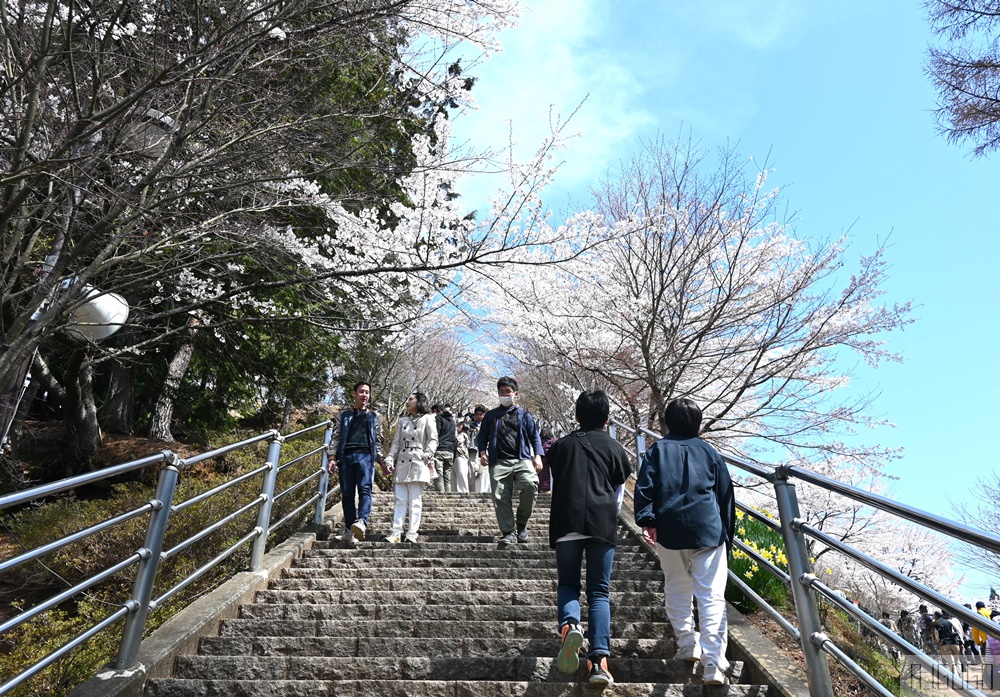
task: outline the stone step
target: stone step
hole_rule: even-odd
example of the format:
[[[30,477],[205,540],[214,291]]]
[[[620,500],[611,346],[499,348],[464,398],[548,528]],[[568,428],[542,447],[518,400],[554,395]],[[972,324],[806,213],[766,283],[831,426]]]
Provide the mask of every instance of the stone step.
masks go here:
[[[487,567],[483,568],[466,566],[450,567],[416,567],[410,566],[380,567],[376,574],[369,567],[353,567],[333,566],[304,563],[300,560],[284,571],[284,575],[289,578],[315,577],[319,575],[328,578],[351,579],[358,581],[365,581],[375,578],[446,579],[533,579],[543,582],[554,581],[557,577],[557,572],[554,566],[529,568],[503,566]],[[624,573],[629,580],[658,581],[660,588],[663,584],[663,574],[658,570],[633,570]],[[618,580],[613,574],[612,583]]]
[[[765,697],[769,687],[754,685],[728,685],[723,688],[693,684],[633,683],[617,682],[601,689],[584,682],[550,682],[546,683],[487,681],[431,681],[385,680],[305,681],[283,680],[268,681],[242,680],[174,680],[160,678],[148,680],[146,697],[289,697],[424,697],[475,697],[483,695],[496,697],[611,697]]]
[[[368,569],[382,577],[382,569],[403,567],[412,569],[427,568],[535,569],[551,570],[555,568],[554,555],[543,558],[512,558],[509,554],[491,557],[470,555],[456,556],[426,556],[414,555],[402,556],[398,553],[375,555],[362,553],[366,550],[361,549],[362,554],[355,556],[353,552],[335,555],[326,550],[321,555],[311,550],[295,564],[302,567],[349,569]],[[659,570],[659,563],[650,557],[640,557],[636,560],[624,560],[616,555],[612,577],[621,571],[642,570],[642,571]]]
[[[220,623],[219,635],[225,637],[314,637],[335,636],[374,637],[467,638],[468,633],[486,639],[544,639],[553,637],[553,621],[503,621],[473,624],[467,621],[421,620],[280,620],[228,619]],[[612,616],[612,637],[628,639],[653,639],[672,636],[669,623],[619,620]]]
[[[221,676],[239,676],[243,679],[266,680],[305,680],[336,681],[364,679],[383,680],[403,679],[417,681],[485,681],[564,682],[570,680],[586,681],[586,662],[582,664],[576,673],[568,675],[557,670],[555,659],[550,657],[436,657],[415,656],[391,657],[211,656],[189,655],[176,658],[174,676],[180,679],[210,680]],[[700,679],[702,669],[699,664],[677,660],[616,658],[608,663],[614,677],[622,682],[688,683]],[[736,663],[730,667],[727,676],[731,682],[739,682],[742,664]]]
[[[547,547],[533,546],[529,544],[511,545],[504,549],[498,549],[496,544],[471,544],[467,545],[443,543],[416,544],[360,543],[351,549],[341,542],[327,543],[310,551],[310,557],[391,557],[399,559],[437,557],[465,558],[477,561],[487,559],[502,559],[519,565],[522,560],[546,560],[551,566],[555,565],[555,552]],[[643,550],[616,549],[615,562],[623,561],[638,562],[656,560]]]
[[[554,632],[557,619],[553,593],[551,604],[542,606],[504,605],[404,605],[301,604],[292,602],[270,604],[258,603],[240,606],[239,619],[302,620],[358,619],[377,620],[437,620],[481,622],[486,621],[548,621],[552,623]],[[667,622],[664,606],[626,606],[612,608],[613,616],[620,621],[644,621]],[[587,618],[586,603],[582,603],[582,619]]]
[[[481,592],[510,592],[521,593],[548,591],[554,594],[558,585],[556,579],[466,578],[441,579],[385,577],[363,581],[326,575],[323,570],[291,570],[270,584],[272,589],[301,590],[342,590],[346,591],[363,590],[441,592],[458,593]],[[625,592],[646,592],[655,593],[663,590],[663,579],[636,579],[626,574],[611,578],[612,591]]]
[[[384,590],[368,591],[329,589],[314,587],[295,587],[295,585],[308,586],[322,586],[322,581],[289,580],[276,582],[271,590],[300,590],[322,593],[313,598],[313,604],[325,604],[329,605],[344,604],[423,605],[490,605],[499,604],[522,605],[554,605],[554,592],[471,591],[457,594],[449,591],[394,591]],[[613,584],[610,594],[612,608],[626,605],[655,606],[663,603],[663,592],[644,592],[616,591]],[[268,602],[267,591],[259,591],[257,602]]]
[[[198,651],[203,655],[312,656],[344,657],[421,655],[447,657],[500,656],[556,657],[560,644],[555,633],[551,638],[494,640],[479,638],[381,638],[377,641],[347,637],[208,637],[201,640]],[[676,645],[672,636],[654,639],[611,639],[610,646],[614,658],[659,658],[675,655]]]

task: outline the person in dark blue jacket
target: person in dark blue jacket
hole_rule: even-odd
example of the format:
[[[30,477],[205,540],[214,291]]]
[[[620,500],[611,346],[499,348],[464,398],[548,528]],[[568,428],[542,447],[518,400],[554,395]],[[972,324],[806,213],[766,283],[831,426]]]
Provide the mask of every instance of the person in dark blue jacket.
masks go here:
[[[337,471],[341,488],[345,530],[341,539],[349,544],[365,538],[372,504],[372,489],[375,462],[379,459],[382,436],[377,413],[369,408],[371,385],[365,381],[359,381],[353,388],[353,407],[343,409],[334,420],[332,439],[328,448],[330,473]]]
[[[703,679],[706,684],[725,684],[727,621],[724,593],[726,587],[728,546],[732,545],[735,523],[735,504],[732,481],[725,463],[717,451],[698,437],[702,418],[700,408],[690,399],[680,398],[669,402],[665,412],[665,420],[669,433],[650,447],[639,470],[634,495],[635,523],[643,528],[644,537],[656,547],[665,579],[665,608],[677,639],[675,658],[694,662],[701,660],[704,667]],[[698,606],[700,634],[694,630],[692,594]]]
[[[500,405],[486,413],[476,438],[481,464],[489,468],[493,499],[501,535],[498,545],[502,548],[518,542],[526,543],[528,539],[527,524],[533,510],[538,491],[538,473],[542,468],[543,448],[536,423],[529,413],[515,404],[518,396],[518,384],[514,378],[505,376],[498,380],[497,386]],[[512,498],[515,483],[520,489],[516,518],[513,511]]]

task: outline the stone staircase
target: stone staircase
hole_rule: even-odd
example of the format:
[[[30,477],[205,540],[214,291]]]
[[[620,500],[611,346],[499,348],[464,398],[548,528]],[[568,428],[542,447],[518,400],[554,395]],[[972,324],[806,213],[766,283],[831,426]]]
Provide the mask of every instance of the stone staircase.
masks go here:
[[[382,541],[390,526],[392,498],[377,493],[368,538],[352,549],[338,540],[320,543],[240,611],[239,618],[222,622],[219,637],[202,638],[198,655],[179,656],[172,679],[151,679],[146,687],[146,697],[395,696],[462,697],[466,696],[547,697],[582,695],[663,696],[725,695],[762,697],[769,692],[765,686],[741,684],[742,663],[734,662],[729,674],[731,686],[702,686],[700,665],[670,659],[676,646],[663,606],[662,579],[655,559],[627,529],[621,527],[612,576],[612,657],[608,663],[616,683],[603,689],[587,684],[586,660],[576,675],[561,674],[554,665],[559,646],[556,626],[554,554],[547,544],[548,496],[541,494],[530,526],[530,542],[498,551],[496,519],[488,496],[426,493],[420,542],[392,544]]]

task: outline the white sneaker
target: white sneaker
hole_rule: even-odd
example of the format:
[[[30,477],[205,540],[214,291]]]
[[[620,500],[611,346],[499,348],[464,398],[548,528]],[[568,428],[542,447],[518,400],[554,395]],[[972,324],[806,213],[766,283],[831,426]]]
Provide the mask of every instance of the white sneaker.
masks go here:
[[[356,544],[356,540],[354,534],[351,529],[347,529],[340,537],[340,540],[346,544],[352,546]]]
[[[708,664],[704,666],[703,677],[703,683],[707,685],[724,685],[726,680],[725,675],[721,669],[714,664]]]
[[[674,660],[680,660],[690,662],[699,662],[701,655],[700,647],[696,644],[691,645],[678,648],[674,656]]]
[[[401,537],[397,534],[391,534],[385,538],[385,541],[392,544],[397,544],[401,542]]]
[[[412,533],[408,533],[405,537],[405,541],[411,543],[418,543],[418,534]]]
[[[351,529],[355,538],[359,540],[364,540],[366,532],[366,522],[362,519],[358,519],[352,524]]]

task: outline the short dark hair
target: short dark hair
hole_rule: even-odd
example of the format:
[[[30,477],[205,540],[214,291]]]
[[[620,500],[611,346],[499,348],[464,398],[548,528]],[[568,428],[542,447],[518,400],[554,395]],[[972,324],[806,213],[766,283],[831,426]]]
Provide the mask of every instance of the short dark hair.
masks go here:
[[[581,393],[576,400],[576,418],[582,430],[591,430],[602,427],[607,421],[610,414],[610,402],[607,394],[602,390],[589,390]]]
[[[428,404],[428,398],[426,394],[418,391],[410,393],[417,398],[416,415],[421,416],[430,413],[430,410]]]
[[[476,413],[480,413],[480,412],[485,414],[488,410],[486,406],[482,404],[476,404],[473,411],[473,415]]]
[[[445,411],[445,410],[444,406],[440,403],[436,403],[431,406],[431,410],[437,412],[441,412]]]
[[[672,400],[667,406],[665,412],[665,422],[670,434],[686,438],[695,437],[699,435],[702,418],[702,412],[694,400],[684,397]]]
[[[357,392],[360,387],[364,385],[368,386],[371,390],[371,384],[366,380],[363,380],[356,382],[352,389],[352,393]]]
[[[512,377],[508,376],[504,376],[499,379],[497,383],[497,387],[498,391],[502,387],[508,386],[513,388],[514,392],[518,392],[518,384],[516,380]]]

